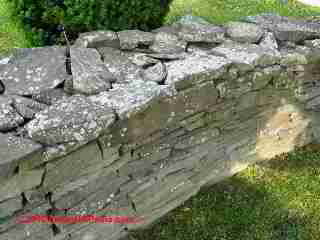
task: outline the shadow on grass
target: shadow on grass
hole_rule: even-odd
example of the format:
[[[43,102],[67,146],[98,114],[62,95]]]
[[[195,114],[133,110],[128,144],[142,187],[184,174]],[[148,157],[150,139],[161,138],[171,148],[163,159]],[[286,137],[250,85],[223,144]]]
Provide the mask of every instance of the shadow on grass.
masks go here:
[[[251,184],[241,177],[236,176],[210,187],[204,189],[181,206],[159,220],[150,228],[143,231],[137,231],[132,233],[129,239],[143,240],[147,239],[162,240],[171,240],[175,239],[180,240],[220,239],[229,240],[272,239],[276,240],[285,239],[295,240],[314,239],[309,227],[310,223],[310,217],[288,208],[281,203],[278,199],[269,194],[262,183],[255,184]]]

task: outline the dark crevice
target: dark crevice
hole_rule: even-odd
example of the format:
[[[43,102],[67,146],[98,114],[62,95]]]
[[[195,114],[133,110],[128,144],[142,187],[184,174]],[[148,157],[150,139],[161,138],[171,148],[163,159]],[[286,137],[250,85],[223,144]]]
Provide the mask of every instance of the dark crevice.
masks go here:
[[[5,87],[5,86],[1,80],[0,81],[0,94],[3,94],[4,93],[6,88]]]
[[[23,209],[29,202],[26,197],[24,192],[21,193],[22,201],[22,203]]]
[[[136,206],[134,202],[132,200],[131,202],[131,206],[134,211],[137,212]]]
[[[134,149],[131,149],[130,152],[131,159],[132,158],[134,157]]]
[[[131,180],[135,179],[134,178],[132,174],[128,174],[129,179]]]
[[[118,148],[118,153],[119,157],[122,157],[124,155],[123,146],[124,145],[120,145],[119,150]]]
[[[19,166],[16,166],[13,172],[14,174],[18,174],[19,172]]]
[[[99,141],[97,141],[97,145],[100,151],[102,159],[104,159],[104,153],[102,143]]]
[[[45,167],[44,169],[44,173],[43,173],[39,187],[41,187],[43,185],[45,178],[45,177],[47,173],[47,169]],[[52,192],[51,194],[50,198],[51,200]],[[47,198],[47,195],[46,196]]]
[[[55,236],[61,233],[61,231],[57,225],[56,224],[52,224],[51,226],[53,233],[54,237]]]
[[[45,196],[45,199],[48,201],[52,208],[55,208],[55,206],[52,200],[52,197],[53,193],[52,192],[48,192]],[[53,210],[51,209],[50,209],[51,211]]]
[[[116,173],[119,178],[120,174],[119,169],[117,169],[116,172]]]

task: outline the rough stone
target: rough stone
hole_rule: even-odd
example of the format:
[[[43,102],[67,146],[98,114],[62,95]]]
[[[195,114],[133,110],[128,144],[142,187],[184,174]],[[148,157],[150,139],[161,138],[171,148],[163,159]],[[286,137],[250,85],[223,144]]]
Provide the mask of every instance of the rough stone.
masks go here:
[[[225,35],[225,31],[222,27],[216,26],[210,24],[194,23],[179,22],[178,24],[179,28],[178,36],[182,39],[188,42],[202,42],[215,43],[219,43],[223,42]]]
[[[90,48],[107,47],[120,48],[120,42],[116,33],[112,31],[105,31],[101,30],[99,31],[95,31],[83,33],[80,34],[74,45],[79,47]]]
[[[98,95],[90,97],[90,100],[102,106],[109,107],[115,109],[120,118],[121,119],[128,118],[132,115],[145,109],[152,103],[151,101],[158,97],[170,96],[174,94],[174,90],[168,86],[160,86],[155,83],[150,81],[136,80],[129,84],[114,84],[114,87],[110,91],[102,93]]]
[[[160,32],[155,35],[155,39],[153,45],[149,46],[151,50],[157,53],[161,53],[168,54],[185,52],[187,44],[187,42],[181,40],[175,35],[163,32]]]
[[[96,104],[88,98],[80,95],[75,95],[67,99],[59,101],[43,111],[36,114],[35,119],[28,123],[26,127],[29,136],[36,141],[46,144],[51,145],[70,142],[88,142],[96,138],[114,122],[115,116],[113,112],[110,108]]]
[[[51,46],[53,47],[43,47],[26,49],[22,49],[16,52],[6,66],[3,71],[0,72],[0,78],[5,86],[7,94],[30,95],[46,90],[55,88],[64,81],[67,76],[65,64],[65,48],[63,47]]]
[[[259,14],[261,15],[245,17],[245,21],[247,21],[259,25],[268,30],[273,32],[278,40],[283,41],[289,41],[293,42],[298,43],[304,40],[307,40],[311,38],[315,39],[320,37],[320,23],[311,23],[306,21],[294,19],[289,17],[280,16],[275,14]]]
[[[32,97],[34,100],[47,105],[51,105],[55,103],[60,100],[66,99],[67,98],[71,96],[62,89],[58,88],[60,89],[54,89],[40,92],[40,93],[32,95]]]
[[[207,81],[213,80],[219,78],[225,71],[226,73],[226,68],[231,62],[225,58],[213,56],[205,56],[191,55],[183,60],[166,63],[168,71],[168,75],[166,80],[166,84],[174,85],[177,90],[182,90],[196,84]]]
[[[15,109],[24,119],[28,120],[33,119],[36,113],[41,111],[48,107],[47,105],[40,103],[28,98],[17,96],[12,96],[12,105]]]
[[[120,51],[116,49],[105,47],[101,48],[98,48],[99,53],[102,55],[104,63],[110,72],[116,77],[117,81],[116,80],[117,83],[130,82],[137,78],[139,76],[139,72],[140,68],[131,61],[130,61],[128,57],[126,56]]]
[[[260,46],[264,48],[268,48],[274,50],[278,50],[279,47],[277,41],[272,32],[266,32],[264,36],[262,38],[259,44]]]
[[[97,93],[109,90],[111,87],[111,83],[116,81],[115,77],[108,69],[103,63],[100,58],[99,54],[96,49],[80,48],[71,47],[70,53],[71,55],[71,64],[73,80],[73,89],[78,92],[85,94],[97,94]]]
[[[31,189],[40,185],[44,171],[44,169],[40,169],[36,170],[26,171],[20,174],[18,174],[14,176],[5,182],[0,186],[0,202],[7,199],[15,197],[25,191]]]
[[[166,66],[166,65],[160,62],[160,63],[155,64],[155,65],[141,71],[142,78],[146,81],[151,81],[155,82],[159,84],[164,83],[168,73]]]
[[[227,34],[232,40],[245,43],[258,43],[262,37],[264,33],[263,29],[262,29],[258,26],[254,24],[239,22],[229,22],[226,26],[227,30],[226,31]]]
[[[320,48],[320,39],[316,39],[314,40],[308,40],[304,41],[304,45],[311,48]]]
[[[154,39],[154,34],[151,33],[138,30],[126,30],[118,32],[118,36],[120,40],[120,48],[124,50],[131,50],[137,48],[141,46],[145,47],[150,45],[153,43]]]
[[[12,107],[12,99],[8,97],[2,96],[0,96],[0,133],[1,131],[3,132],[16,128],[21,124],[24,122],[23,118],[19,115],[17,111]]]
[[[234,63],[241,71],[248,71],[253,70],[255,66],[259,66],[263,67],[273,65],[280,61],[280,53],[275,51],[270,51],[270,49],[265,49],[256,45],[252,44],[241,44],[225,43],[213,49],[212,48],[212,53],[216,55],[223,56]]]
[[[128,59],[133,63],[138,66],[142,68],[145,68],[153,65],[158,63],[160,61],[158,60],[153,58],[143,53],[134,53],[131,55],[128,54]]]
[[[17,197],[10,199],[4,201],[0,203],[0,219],[6,217],[13,215],[15,212],[21,210],[23,206],[22,203],[22,198],[21,196],[17,196]]]

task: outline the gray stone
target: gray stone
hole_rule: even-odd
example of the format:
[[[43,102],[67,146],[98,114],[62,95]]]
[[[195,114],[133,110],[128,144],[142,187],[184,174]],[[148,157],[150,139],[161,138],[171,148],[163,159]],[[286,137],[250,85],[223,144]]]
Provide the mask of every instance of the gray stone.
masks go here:
[[[35,100],[39,102],[47,105],[51,105],[60,100],[66,99],[66,98],[70,97],[70,94],[66,93],[66,92],[59,88],[60,89],[55,89],[43,91],[37,94],[35,94],[31,97]]]
[[[294,19],[289,17],[280,16],[275,14],[261,14],[256,16],[249,16],[245,18],[245,21],[252,22],[250,23],[255,23],[270,31],[274,32],[276,38],[281,41],[291,41],[297,43],[311,38],[315,39],[320,37],[320,23],[311,23],[306,21]]]
[[[120,45],[121,49],[126,50],[131,50],[137,48],[141,46],[148,46],[152,44],[154,40],[154,34],[152,33],[142,31],[138,30],[126,30],[118,32],[118,36],[120,40]]]
[[[0,202],[7,199],[15,197],[25,191],[31,189],[40,185],[42,180],[43,172],[44,174],[44,169],[40,169],[36,170],[26,171],[20,174],[14,175],[13,177],[6,181],[1,184],[0,189]]]
[[[112,82],[116,81],[115,77],[101,61],[99,53],[94,49],[83,48],[79,48],[71,47],[70,54],[71,52],[71,64],[73,80],[73,89],[77,92],[85,94],[97,94],[97,93],[109,90]]]
[[[13,214],[17,211],[22,209],[22,198],[21,196],[17,196],[17,197],[10,199],[4,201],[0,203],[0,219],[6,217],[7,217]]]
[[[107,47],[120,48],[120,42],[116,33],[112,31],[107,31],[101,30],[99,31],[95,31],[83,33],[80,34],[74,45],[80,47],[88,48]]]
[[[304,41],[304,45],[311,48],[320,48],[320,39],[316,39],[314,40],[308,40]]]
[[[221,27],[210,24],[208,22],[200,20],[194,20],[194,17],[190,18],[185,18],[179,19],[181,20],[177,22],[173,25],[178,29],[178,36],[182,39],[188,42],[198,42],[221,43],[224,39],[225,35],[225,31],[226,30]]]
[[[233,64],[237,66],[241,71],[246,71],[253,70],[255,66],[261,66],[261,67],[273,65],[279,62],[281,56],[279,52],[268,49],[263,48],[257,45],[251,44],[243,44],[225,43],[213,49],[212,50],[212,54],[223,56],[229,60],[233,62]]]
[[[59,186],[63,185],[76,180],[83,176],[87,175],[96,171],[102,168],[108,164],[102,160],[102,158],[99,147],[95,141],[93,141],[85,145],[73,152],[52,162],[48,162],[46,166],[46,174],[43,183],[43,187],[45,191],[52,191]]]
[[[110,72],[116,77],[117,81],[117,83],[130,82],[135,79],[138,78],[140,68],[131,61],[130,61],[128,57],[120,51],[112,48],[104,47],[102,48],[98,48],[99,53],[103,56],[103,59],[104,63]]]
[[[155,39],[153,45],[149,46],[151,50],[157,53],[161,53],[168,54],[185,52],[187,44],[187,42],[181,40],[175,35],[163,32],[162,32],[155,34]]]
[[[133,63],[138,66],[144,68],[151,66],[159,62],[159,60],[153,58],[143,53],[135,53],[131,54],[126,54],[128,55],[128,59]]]
[[[160,84],[164,82],[167,76],[168,72],[165,64],[164,64],[160,62],[160,63],[155,64],[155,65],[141,71],[142,78],[146,81],[152,81]]]
[[[6,66],[3,71],[0,72],[0,78],[5,86],[7,94],[30,95],[45,90],[54,88],[63,82],[67,76],[65,64],[65,48],[63,47],[51,46],[53,47],[44,47],[25,49],[20,50],[15,52],[12,58]]]
[[[0,132],[3,131],[7,131],[13,129],[17,127],[24,122],[23,118],[19,115],[17,111],[11,106],[12,102],[12,99],[8,98],[10,97],[0,96]]]
[[[272,32],[266,32],[264,36],[262,38],[259,44],[261,47],[266,48],[278,50],[279,47],[277,41]]]
[[[115,109],[120,118],[121,119],[128,118],[138,112],[142,111],[147,108],[151,104],[153,100],[159,97],[171,96],[174,94],[174,90],[169,86],[162,86],[150,81],[137,80],[127,84],[114,84],[114,87],[110,91],[102,93],[98,95],[90,97],[90,100],[101,106],[108,107]]]
[[[159,28],[152,30],[153,33],[166,33],[176,35],[178,35],[178,28],[173,25],[169,26],[163,26]]]
[[[185,15],[181,17],[180,18],[176,23],[177,24],[196,25],[201,24],[211,24],[203,18],[198,16],[189,15]]]
[[[227,30],[226,31],[227,34],[232,40],[240,42],[249,43],[258,43],[263,35],[264,33],[263,29],[258,26],[254,24],[241,22],[229,22],[226,26]]]
[[[75,95],[67,99],[59,101],[43,111],[36,114],[35,119],[28,123],[26,127],[29,136],[36,141],[46,144],[51,145],[70,142],[87,142],[96,138],[115,121],[115,115],[111,109],[97,104],[90,100],[90,99],[80,95]]]
[[[24,119],[28,120],[33,119],[35,114],[38,112],[43,110],[48,107],[47,105],[37,102],[31,99],[18,96],[12,96],[12,105],[15,109]]]
[[[227,66],[232,62],[222,57],[211,56],[209,55],[205,56],[191,55],[183,60],[174,61],[166,63],[168,71],[168,75],[166,80],[166,84],[174,85],[177,90],[181,90],[191,86],[202,82],[211,80],[216,79],[226,72]]]

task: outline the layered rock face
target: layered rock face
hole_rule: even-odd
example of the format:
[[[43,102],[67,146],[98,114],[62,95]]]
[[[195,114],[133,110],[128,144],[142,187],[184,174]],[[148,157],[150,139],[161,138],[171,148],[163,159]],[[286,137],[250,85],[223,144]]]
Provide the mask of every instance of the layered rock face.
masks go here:
[[[319,112],[320,108],[320,24],[268,14],[248,17],[242,22],[232,22],[222,26],[215,26],[199,18],[187,16],[170,26],[165,26],[150,33],[133,30],[119,32],[99,31],[82,34],[69,51],[71,55],[71,76],[67,70],[66,48],[59,46],[25,49],[18,49],[8,58],[0,60],[0,240],[55,239],[118,239],[127,237],[129,230],[144,228],[198,192],[202,186],[213,184],[244,169],[250,164],[271,158],[281,153],[291,151],[296,147],[320,140]],[[54,216],[77,216],[91,214],[98,216],[119,216],[136,217],[144,219],[137,223],[117,223],[111,224],[88,222],[62,224],[53,220]],[[18,220],[29,214],[48,215],[49,223],[18,224]]]

